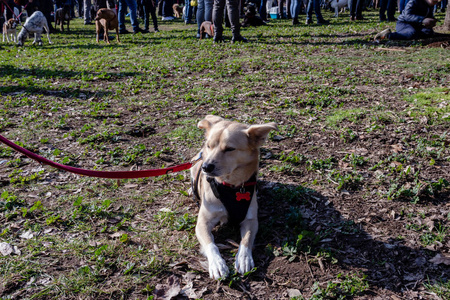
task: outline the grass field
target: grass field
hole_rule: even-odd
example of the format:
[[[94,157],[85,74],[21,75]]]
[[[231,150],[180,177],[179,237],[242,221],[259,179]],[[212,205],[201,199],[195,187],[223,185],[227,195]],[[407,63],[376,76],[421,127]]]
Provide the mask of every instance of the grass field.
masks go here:
[[[225,29],[226,44],[213,44],[211,39],[196,40],[196,25],[184,25],[181,21],[161,22],[159,33],[121,35],[121,43],[95,43],[95,27],[82,25],[82,19],[72,20],[70,32],[51,34],[52,45],[43,36],[43,47],[32,46],[29,38],[23,47],[2,43],[0,50],[0,134],[34,152],[62,164],[96,170],[129,170],[159,168],[189,161],[202,146],[203,132],[195,126],[208,113],[250,124],[277,122],[280,131],[272,133],[261,151],[259,186],[260,226],[254,249],[256,268],[244,277],[233,274],[218,283],[210,279],[194,233],[199,204],[186,194],[191,184],[188,171],[159,177],[130,180],[114,180],[82,177],[42,165],[0,144],[0,299],[171,299],[362,299],[450,299],[450,136],[450,57],[448,47],[434,47],[430,41],[372,43],[374,34],[395,23],[378,23],[377,10],[364,11],[365,21],[349,22],[347,12],[334,19],[331,12],[324,12],[330,26],[292,26],[289,20],[272,20],[269,26],[241,30],[250,43],[230,44],[230,29]],[[215,229],[216,240],[231,270],[239,241],[239,229],[226,226]]]

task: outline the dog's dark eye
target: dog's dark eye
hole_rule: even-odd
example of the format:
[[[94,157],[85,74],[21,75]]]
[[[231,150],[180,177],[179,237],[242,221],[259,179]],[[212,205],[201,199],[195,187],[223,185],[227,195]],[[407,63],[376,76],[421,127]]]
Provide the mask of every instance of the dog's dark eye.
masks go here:
[[[235,148],[230,147],[226,147],[228,148],[225,148],[224,152],[230,152],[235,150]]]

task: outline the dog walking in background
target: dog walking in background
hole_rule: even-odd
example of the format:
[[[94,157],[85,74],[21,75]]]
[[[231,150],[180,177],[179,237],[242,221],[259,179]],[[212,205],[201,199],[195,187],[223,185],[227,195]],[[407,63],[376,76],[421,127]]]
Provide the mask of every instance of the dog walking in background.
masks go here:
[[[67,31],[70,31],[69,27],[70,21],[70,6],[68,5],[64,5],[63,7],[56,10],[55,15],[55,25],[60,25],[60,28],[61,32],[64,32],[64,22],[68,23],[67,24]]]
[[[201,40],[206,33],[209,37],[213,37],[214,35],[214,26],[212,22],[208,21],[205,21],[201,24],[200,29],[200,38]]]
[[[45,29],[49,43],[52,44],[49,34],[49,27],[46,19],[43,13],[39,11],[35,11],[26,21],[23,27],[18,36],[17,46],[23,46],[25,40],[29,34],[34,34],[34,40],[32,44],[36,43],[41,46],[42,42],[41,36],[44,29]]]
[[[183,9],[178,5],[180,4],[174,3],[176,4],[172,4],[174,5],[172,6],[175,18],[181,18],[183,14]]]
[[[17,42],[17,28],[18,22],[16,19],[12,18],[3,24],[3,42],[5,42],[5,37],[8,43],[10,42],[10,37],[13,42]]]
[[[336,19],[339,15],[339,11],[344,10],[348,7],[349,7],[349,1],[347,0],[332,0],[330,4],[330,6],[334,9],[335,13],[334,17],[336,17]]]
[[[212,233],[213,228],[219,223],[232,223],[240,225],[241,240],[235,263],[236,271],[243,275],[254,267],[252,251],[254,241],[258,228],[258,210],[256,185],[259,163],[260,149],[270,131],[278,129],[275,123],[248,126],[240,123],[228,121],[218,116],[209,115],[198,123],[198,127],[206,131],[206,140],[203,148],[199,154],[200,160],[191,169],[192,186],[191,192],[200,202],[200,208],[196,228],[196,234],[201,246],[201,250],[208,260],[210,278],[217,279],[228,276],[229,271],[225,261],[220,254]]]
[[[108,33],[108,30],[115,30],[116,32],[117,42],[120,43],[119,34],[118,19],[115,10],[106,8],[102,8],[97,11],[97,14],[95,19],[96,29],[96,40],[99,44],[100,34],[103,29],[103,39],[106,43],[110,44]]]

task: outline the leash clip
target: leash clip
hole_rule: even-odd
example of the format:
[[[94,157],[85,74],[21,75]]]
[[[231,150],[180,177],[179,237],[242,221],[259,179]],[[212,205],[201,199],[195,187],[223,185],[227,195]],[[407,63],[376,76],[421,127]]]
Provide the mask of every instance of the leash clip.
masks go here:
[[[202,160],[202,153],[204,152],[200,151],[197,155],[197,156],[194,157],[191,161],[192,164],[194,164],[198,162],[200,160]]]

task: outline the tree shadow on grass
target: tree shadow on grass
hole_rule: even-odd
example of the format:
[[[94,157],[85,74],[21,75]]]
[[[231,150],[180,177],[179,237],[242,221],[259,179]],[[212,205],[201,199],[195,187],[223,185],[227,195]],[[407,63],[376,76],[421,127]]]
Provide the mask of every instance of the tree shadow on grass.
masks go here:
[[[112,94],[113,93],[105,90],[92,92],[93,91],[74,88],[70,89],[49,84],[47,87],[43,88],[41,83],[39,86],[34,86],[33,82],[34,78],[51,80],[52,83],[56,80],[67,80],[74,79],[86,81],[100,80],[111,80],[112,78],[131,77],[142,74],[138,72],[113,72],[107,73],[103,72],[69,71],[46,69],[38,67],[20,68],[10,65],[4,65],[0,70],[0,77],[8,77],[12,79],[22,79],[7,85],[0,86],[0,94],[15,93],[20,93],[24,92],[29,93],[36,93],[44,95],[55,95],[61,97],[71,97],[76,96],[82,93],[89,97],[93,95],[104,97]],[[31,76],[31,81],[26,78]]]
[[[19,68],[12,65],[4,65],[0,70],[0,77],[22,78],[26,76],[33,76],[37,78],[44,79],[81,79],[85,78],[88,79],[91,77],[100,76],[100,75],[108,77],[130,77],[140,75],[142,74],[139,72],[112,72],[108,73],[102,72],[71,71],[58,70],[52,69],[47,69],[33,66],[29,68]]]
[[[450,270],[443,264],[434,264],[429,261],[442,252],[435,249],[446,247],[434,242],[425,247],[418,241],[412,242],[397,234],[408,230],[408,217],[394,213],[389,219],[389,212],[369,213],[370,210],[383,210],[383,204],[401,207],[397,201],[387,201],[383,203],[374,203],[372,208],[362,207],[357,198],[343,204],[338,210],[328,198],[313,190],[297,185],[282,184],[274,182],[261,182],[259,192],[259,232],[255,242],[254,257],[258,269],[246,283],[250,290],[254,281],[265,282],[276,285],[289,283],[286,288],[295,288],[307,293],[316,282],[324,283],[334,281],[342,274],[357,274],[361,278],[365,276],[369,286],[363,294],[398,293],[417,293],[422,290],[421,283],[444,282],[450,280]],[[444,204],[449,202],[449,192],[442,192],[428,204]],[[370,228],[372,235],[363,229]],[[353,217],[344,216],[342,212],[348,215]]]

